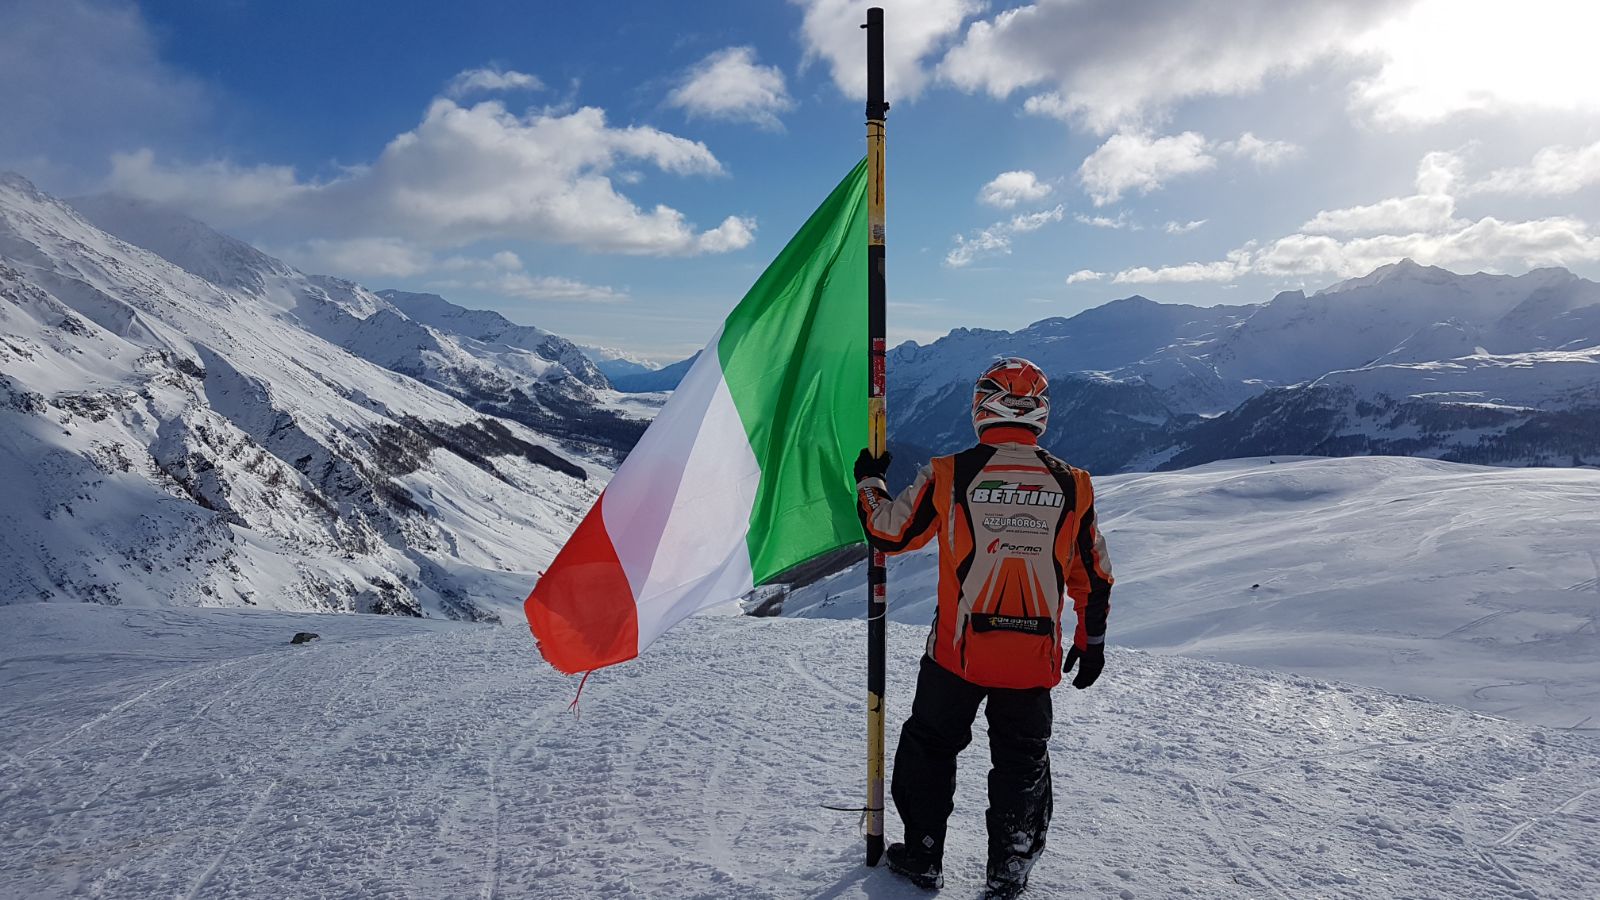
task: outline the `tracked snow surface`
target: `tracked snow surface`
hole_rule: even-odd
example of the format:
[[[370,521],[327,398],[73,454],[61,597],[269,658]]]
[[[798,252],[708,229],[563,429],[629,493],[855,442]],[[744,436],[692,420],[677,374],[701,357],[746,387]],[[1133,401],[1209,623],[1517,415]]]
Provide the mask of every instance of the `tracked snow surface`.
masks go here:
[[[576,684],[539,663],[522,629],[404,619],[218,610],[137,610],[38,603],[0,609],[0,708],[7,736],[0,764],[0,894],[13,897],[168,897],[913,898],[927,896],[861,864],[857,817],[818,808],[859,803],[862,768],[862,629],[859,623],[700,616],[665,636],[644,658],[591,678],[577,718],[567,710]],[[1056,692],[1054,827],[1033,877],[1033,897],[1271,897],[1584,898],[1600,890],[1600,759],[1592,739],[1372,690],[1221,664],[1112,649],[1105,678],[1093,690]],[[943,897],[975,898],[981,885],[984,742],[981,732],[961,774]],[[890,626],[890,717],[904,716],[924,629]],[[300,629],[324,635],[306,646],[286,643]]]
[[[567,711],[578,685],[540,662],[524,628],[383,617],[27,603],[0,609],[0,896],[182,897],[913,898],[927,896],[861,864],[857,816],[819,808],[859,805],[863,778],[864,629],[859,621],[700,616],[671,631],[642,658],[591,677],[577,716]],[[1101,479],[1100,505],[1118,569],[1107,674],[1089,691],[1058,688],[1052,749],[1056,802],[1049,847],[1034,873],[1034,897],[1249,898],[1584,898],[1600,896],[1600,733],[1593,715],[1600,686],[1599,471],[1481,469],[1418,459],[1243,461],[1188,472]],[[889,754],[907,710],[929,611],[923,556],[891,569]],[[981,881],[986,743],[981,716],[960,773],[944,897],[975,898]],[[838,580],[813,589],[835,615],[851,615]],[[1132,645],[1248,662],[1297,674],[1127,648]],[[320,632],[321,640],[290,647],[296,631]]]

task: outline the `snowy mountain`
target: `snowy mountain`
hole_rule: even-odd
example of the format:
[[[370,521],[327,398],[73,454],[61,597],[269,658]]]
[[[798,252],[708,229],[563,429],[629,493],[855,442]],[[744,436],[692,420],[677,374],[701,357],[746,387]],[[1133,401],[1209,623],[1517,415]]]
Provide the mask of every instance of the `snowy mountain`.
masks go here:
[[[646,393],[675,390],[698,356],[697,352],[688,358],[656,370],[616,376],[613,383],[618,390],[633,393]]]
[[[399,305],[354,284],[305,274],[194,222],[115,200],[83,201],[93,216],[150,249],[116,238],[16,175],[0,176],[0,417],[7,440],[0,453],[5,498],[0,513],[0,602],[61,599],[135,605],[247,605],[291,609],[351,610],[489,619],[516,605],[591,502],[635,420],[617,415],[600,374],[566,342],[519,332],[470,336],[412,319]],[[618,434],[569,438],[576,426],[537,428],[566,409],[581,410],[592,421],[620,423]]]
[[[700,616],[677,626],[637,661],[590,677],[576,720],[568,710],[578,684],[539,662],[525,630],[444,622],[230,610],[119,610],[89,605],[31,604],[0,609],[0,708],[8,736],[0,767],[0,892],[17,897],[461,897],[919,900],[932,896],[862,862],[858,815],[820,808],[859,805],[864,782],[863,631],[860,623]],[[1056,815],[1027,896],[1062,898],[1589,898],[1600,888],[1594,821],[1600,816],[1600,760],[1591,734],[1542,728],[1347,684],[1112,648],[1104,677],[1089,691],[1057,690],[1052,741]],[[940,897],[975,898],[982,889],[986,721],[978,717],[974,746],[962,756]],[[889,623],[887,752],[891,760],[911,697],[924,628]],[[287,644],[298,630],[322,635],[307,646]],[[1472,659],[1456,657],[1451,671],[1471,675]],[[886,830],[897,839],[902,828],[891,805]]]
[[[609,379],[625,376],[647,374],[663,367],[653,361],[641,358],[621,349],[580,344],[580,348],[600,371]]]
[[[1175,472],[1097,477],[1096,510],[1117,574],[1108,639],[1112,644],[1361,683],[1556,728],[1600,722],[1600,469],[1495,469],[1410,458],[1234,460]],[[936,591],[936,555],[932,548],[890,560],[890,619],[925,626],[933,619]],[[782,615],[803,618],[856,618],[865,614],[865,573],[859,566],[790,593],[783,603]]]
[[[644,424],[597,402],[597,391],[608,391],[610,383],[583,351],[567,340],[535,327],[515,325],[498,313],[463,309],[435,295],[386,291],[375,293],[347,280],[305,274],[251,246],[182,215],[147,202],[111,195],[75,199],[71,204],[85,219],[109,234],[150,251],[186,271],[267,306],[293,324],[370,361],[433,386],[481,412],[512,419],[542,432],[592,444],[620,457],[637,441]]]
[[[1521,276],[1459,275],[1405,260],[1310,295],[1287,291],[1260,305],[1205,308],[1160,304],[1136,295],[1063,319],[1047,319],[1017,332],[959,329],[928,346],[904,343],[890,355],[890,434],[911,453],[952,450],[969,442],[970,379],[990,360],[1004,355],[1027,355],[1051,374],[1056,423],[1045,444],[1071,461],[1100,473],[1175,468],[1229,458],[1275,454],[1399,454],[1505,465],[1570,465],[1600,456],[1600,333],[1600,285],[1559,269],[1539,269]]]
[[[547,364],[535,367],[535,373],[548,382],[565,384],[571,388],[573,381],[597,389],[609,388],[609,382],[584,349],[556,335],[533,326],[517,325],[497,312],[467,309],[451,303],[438,295],[382,290],[375,294],[390,303],[407,318],[448,335],[462,336],[471,340],[533,353]]]

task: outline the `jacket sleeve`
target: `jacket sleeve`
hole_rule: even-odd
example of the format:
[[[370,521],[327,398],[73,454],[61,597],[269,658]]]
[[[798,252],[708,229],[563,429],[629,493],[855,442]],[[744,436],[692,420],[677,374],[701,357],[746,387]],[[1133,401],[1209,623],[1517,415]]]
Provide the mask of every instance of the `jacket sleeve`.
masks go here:
[[[875,477],[864,478],[857,484],[858,510],[869,544],[885,553],[894,554],[915,550],[926,544],[938,531],[939,517],[934,494],[934,468],[930,465],[922,468],[911,484],[896,497],[890,498],[884,479]]]
[[[1105,541],[1097,526],[1092,485],[1087,472],[1077,471],[1076,476],[1079,513],[1076,536],[1067,575],[1067,588],[1079,618],[1074,641],[1081,648],[1104,642],[1110,605],[1110,591],[1114,581],[1111,564]]]

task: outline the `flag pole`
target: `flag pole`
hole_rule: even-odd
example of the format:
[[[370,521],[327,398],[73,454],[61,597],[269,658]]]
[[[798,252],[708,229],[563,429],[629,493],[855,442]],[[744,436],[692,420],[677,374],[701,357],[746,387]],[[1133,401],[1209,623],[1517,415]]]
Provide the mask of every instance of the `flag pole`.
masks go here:
[[[885,118],[889,106],[884,97],[884,9],[874,6],[867,13],[867,85],[868,205],[869,227],[868,262],[869,414],[870,446],[874,457],[886,453],[886,374],[885,351],[886,302],[885,255]],[[886,580],[885,553],[872,548],[868,570],[868,729],[867,744],[868,794],[866,808],[866,862],[869,867],[876,866],[884,851],[884,707],[886,656]]]

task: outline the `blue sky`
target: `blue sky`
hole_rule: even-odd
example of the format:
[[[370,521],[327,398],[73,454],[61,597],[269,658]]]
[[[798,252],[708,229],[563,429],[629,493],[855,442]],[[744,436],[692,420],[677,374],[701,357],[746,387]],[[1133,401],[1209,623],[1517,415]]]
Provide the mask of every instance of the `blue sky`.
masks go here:
[[[0,163],[63,195],[114,189],[172,204],[302,266],[380,287],[429,290],[588,342],[667,360],[696,349],[805,216],[864,151],[860,93],[863,4],[839,0],[601,4],[15,0],[0,15]],[[1406,255],[1461,271],[1517,271],[1554,263],[1600,277],[1600,66],[1586,36],[1600,31],[1596,5],[1578,0],[1376,2],[1035,0],[890,0],[890,337],[927,340],[957,326],[1013,328],[1131,294],[1202,304],[1258,302],[1285,288],[1315,289]]]

